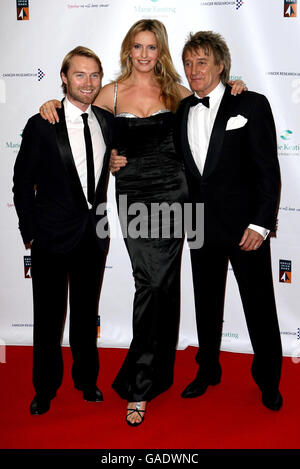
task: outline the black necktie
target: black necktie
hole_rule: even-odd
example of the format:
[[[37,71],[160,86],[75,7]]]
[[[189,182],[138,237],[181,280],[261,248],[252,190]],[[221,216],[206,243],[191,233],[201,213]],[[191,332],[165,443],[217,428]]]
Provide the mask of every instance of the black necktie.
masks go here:
[[[194,94],[191,98],[190,103],[191,107],[201,103],[208,108],[209,108],[209,96],[207,96],[203,98],[197,98]]]
[[[84,125],[84,133],[86,149],[87,176],[87,198],[89,203],[93,205],[95,190],[95,184],[94,167],[93,152],[92,141],[90,131],[88,124],[88,115],[89,114],[85,113],[81,115]]]

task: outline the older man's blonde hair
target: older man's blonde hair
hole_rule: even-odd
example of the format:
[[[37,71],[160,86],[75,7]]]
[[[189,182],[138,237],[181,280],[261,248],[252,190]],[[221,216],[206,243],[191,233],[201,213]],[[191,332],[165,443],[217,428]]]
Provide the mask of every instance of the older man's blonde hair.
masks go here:
[[[186,54],[188,51],[192,53],[200,49],[204,50],[205,55],[209,56],[212,52],[215,64],[218,65],[223,64],[223,70],[220,75],[220,78],[223,84],[226,84],[229,80],[231,64],[231,58],[229,49],[225,41],[221,35],[210,31],[200,31],[193,34],[191,33],[187,41],[184,46],[182,54],[182,59],[184,63]]]

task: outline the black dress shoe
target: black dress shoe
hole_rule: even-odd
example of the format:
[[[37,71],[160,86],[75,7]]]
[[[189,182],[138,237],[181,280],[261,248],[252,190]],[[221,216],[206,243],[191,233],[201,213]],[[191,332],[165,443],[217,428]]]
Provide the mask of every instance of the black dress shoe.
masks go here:
[[[184,390],[181,395],[182,398],[193,398],[198,397],[204,394],[206,391],[209,385],[216,385],[220,383],[220,377],[212,379],[205,381],[201,380],[200,377],[197,376],[195,380],[190,383]]]
[[[276,411],[280,410],[282,406],[283,402],[283,400],[279,390],[274,390],[276,391],[262,391],[262,402],[264,406],[271,410]]]
[[[100,402],[104,401],[102,392],[96,387],[95,389],[91,390],[83,390],[83,398],[85,401],[92,402]]]
[[[39,395],[36,395],[31,403],[30,408],[30,413],[33,415],[40,415],[45,413],[49,411],[50,408],[51,398]]]

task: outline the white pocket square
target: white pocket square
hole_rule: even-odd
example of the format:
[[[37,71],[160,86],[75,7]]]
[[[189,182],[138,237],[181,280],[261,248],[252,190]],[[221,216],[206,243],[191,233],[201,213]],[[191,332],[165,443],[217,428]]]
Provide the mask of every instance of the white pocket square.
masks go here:
[[[230,130],[237,129],[242,127],[247,123],[248,119],[247,119],[241,115],[237,115],[237,116],[232,117],[228,120],[226,128],[226,130]]]

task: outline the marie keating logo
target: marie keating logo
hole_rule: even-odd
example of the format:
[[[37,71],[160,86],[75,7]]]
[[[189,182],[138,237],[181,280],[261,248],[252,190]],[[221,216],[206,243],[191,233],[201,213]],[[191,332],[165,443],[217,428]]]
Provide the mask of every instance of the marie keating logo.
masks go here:
[[[300,144],[295,143],[292,141],[294,136],[293,131],[289,129],[284,129],[280,134],[280,142],[278,145],[278,150],[279,156],[300,156]]]
[[[279,260],[279,282],[282,283],[292,283],[292,264],[290,260]]]
[[[157,17],[161,15],[172,14],[172,13],[176,14],[176,7],[172,6],[165,6],[153,5],[159,2],[159,0],[150,0],[149,4],[148,5],[150,6],[135,5],[134,8],[135,13],[151,15],[155,15]]]
[[[9,150],[13,150],[14,153],[18,152],[20,148],[21,144],[20,142],[14,142],[11,140],[5,142],[5,148]],[[23,132],[23,128],[19,135],[19,137],[22,137]]]
[[[37,70],[37,73],[3,73],[2,76],[4,78],[31,78],[36,77],[37,79],[37,81],[41,81],[45,76],[45,74],[39,67]]]
[[[239,335],[238,333],[230,332],[222,332],[222,341],[231,342],[232,339],[237,340],[239,339]]]
[[[139,239],[155,239],[160,238],[167,239],[182,238],[186,232],[188,242],[190,249],[198,249],[203,246],[204,238],[204,203],[182,203],[174,202],[170,204],[166,202],[145,204],[141,202],[128,203],[127,195],[120,195],[118,201],[118,207],[119,217],[114,207],[107,207],[106,203],[99,204],[96,210],[96,214],[101,217],[96,227],[97,236],[101,239],[105,239],[109,237],[112,239],[124,238]]]
[[[242,75],[230,75],[230,80],[232,81],[239,80],[243,80],[243,79]]]
[[[29,0],[16,0],[17,12],[17,20],[21,21],[25,20],[29,20]]]
[[[284,17],[297,17],[297,0],[284,0]]]
[[[291,137],[293,133],[291,130],[284,130],[282,134],[280,136],[281,139],[284,140],[290,140]]]

